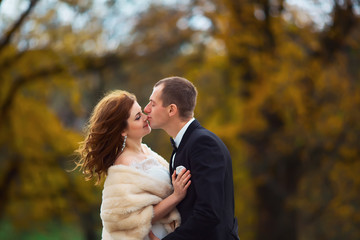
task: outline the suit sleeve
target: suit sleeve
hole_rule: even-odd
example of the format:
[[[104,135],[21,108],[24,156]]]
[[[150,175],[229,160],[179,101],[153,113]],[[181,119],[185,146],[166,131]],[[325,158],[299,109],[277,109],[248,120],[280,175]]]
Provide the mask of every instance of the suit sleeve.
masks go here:
[[[190,153],[191,171],[191,178],[193,186],[195,190],[196,198],[192,216],[183,224],[172,233],[165,237],[164,240],[190,240],[207,239],[206,234],[211,234],[211,229],[215,228],[219,222],[221,212],[224,205],[224,191],[225,163],[221,147],[219,145],[214,139],[208,136],[203,136],[193,143]]]

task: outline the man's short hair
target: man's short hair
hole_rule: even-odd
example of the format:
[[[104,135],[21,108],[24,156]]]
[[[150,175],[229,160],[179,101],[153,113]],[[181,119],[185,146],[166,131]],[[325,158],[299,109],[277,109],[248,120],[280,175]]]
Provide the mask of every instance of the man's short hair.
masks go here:
[[[171,104],[175,104],[177,107],[179,112],[179,116],[184,119],[187,119],[193,117],[196,103],[197,91],[196,87],[187,79],[180,77],[174,76],[159,80],[155,85],[155,87],[160,86],[158,85],[163,85],[161,96],[160,96],[163,102],[163,106],[165,107]]]

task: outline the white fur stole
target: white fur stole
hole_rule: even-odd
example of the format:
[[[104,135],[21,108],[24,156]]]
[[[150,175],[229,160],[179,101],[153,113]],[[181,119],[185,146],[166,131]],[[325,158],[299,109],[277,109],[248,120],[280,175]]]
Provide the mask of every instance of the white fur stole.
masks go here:
[[[108,168],[108,175],[105,181],[102,198],[101,211],[100,215],[103,223],[103,233],[102,238],[105,240],[110,239],[133,240],[142,240],[147,236],[151,228],[151,222],[153,215],[153,206],[171,194],[173,190],[171,185],[167,182],[161,181],[150,176],[143,172],[132,167],[121,165],[116,165]],[[163,223],[168,232],[172,232],[180,223],[180,215],[176,209],[158,222]]]

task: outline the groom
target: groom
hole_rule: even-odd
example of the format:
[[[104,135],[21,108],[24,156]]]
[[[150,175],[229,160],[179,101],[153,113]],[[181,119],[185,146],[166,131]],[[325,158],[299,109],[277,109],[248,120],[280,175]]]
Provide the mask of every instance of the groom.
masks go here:
[[[150,126],[154,129],[163,129],[171,136],[174,150],[170,160],[170,175],[179,166],[183,166],[191,172],[191,184],[184,200],[177,205],[181,218],[181,226],[164,238],[166,240],[234,240],[239,239],[237,231],[237,221],[234,215],[234,200],[232,166],[231,158],[228,150],[224,144],[216,135],[202,127],[198,121],[194,118],[194,110],[196,103],[197,90],[191,82],[181,77],[170,77],[161,80],[155,84],[153,91],[150,97],[150,101],[144,110],[148,115]]]

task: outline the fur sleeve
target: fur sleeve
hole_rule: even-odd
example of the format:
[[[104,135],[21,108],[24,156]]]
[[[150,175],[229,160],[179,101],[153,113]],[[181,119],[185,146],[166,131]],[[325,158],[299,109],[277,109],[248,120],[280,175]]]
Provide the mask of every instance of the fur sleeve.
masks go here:
[[[107,177],[105,181],[102,198],[101,211],[100,215],[103,223],[103,239],[109,239],[136,240],[143,239],[148,233],[151,227],[151,222],[153,215],[153,206],[172,193],[172,189],[171,185],[160,181],[151,177],[140,171],[130,167],[121,165],[117,165],[109,168]],[[176,210],[169,214],[166,218],[162,219],[160,222],[165,224],[166,229],[170,232],[173,228],[169,225],[175,221],[179,225],[180,217]]]

